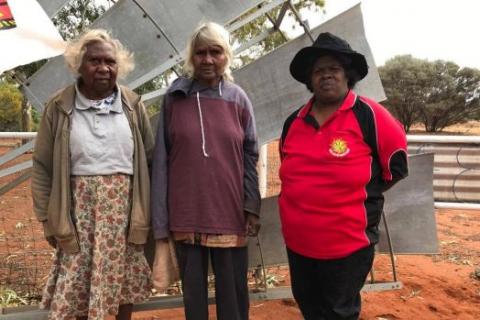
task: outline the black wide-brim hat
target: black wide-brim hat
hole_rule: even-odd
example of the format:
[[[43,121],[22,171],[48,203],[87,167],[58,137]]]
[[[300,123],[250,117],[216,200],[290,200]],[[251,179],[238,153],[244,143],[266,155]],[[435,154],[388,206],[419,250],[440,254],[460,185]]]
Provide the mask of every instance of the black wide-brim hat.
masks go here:
[[[290,65],[290,73],[296,80],[303,83],[307,83],[310,69],[318,57],[326,55],[338,56],[340,54],[349,57],[351,60],[351,66],[358,74],[360,80],[364,78],[368,73],[368,65],[364,56],[358,52],[354,51],[346,41],[328,32],[319,34],[312,46],[302,48],[294,57]]]

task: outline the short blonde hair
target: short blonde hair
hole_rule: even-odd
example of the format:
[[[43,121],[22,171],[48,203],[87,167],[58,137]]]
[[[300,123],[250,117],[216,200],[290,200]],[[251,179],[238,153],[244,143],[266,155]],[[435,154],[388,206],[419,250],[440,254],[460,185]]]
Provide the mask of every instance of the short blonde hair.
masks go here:
[[[131,53],[121,44],[119,40],[115,39],[104,29],[92,29],[87,31],[78,38],[69,42],[67,45],[64,55],[65,60],[70,70],[77,76],[79,76],[79,69],[82,63],[83,58],[87,50],[88,45],[95,42],[104,42],[110,44],[114,49],[118,67],[118,77],[123,78],[134,69],[134,60],[133,53]]]
[[[229,32],[222,26],[213,22],[207,22],[201,24],[195,29],[188,42],[187,45],[185,61],[183,68],[186,74],[191,78],[193,78],[195,71],[193,60],[195,46],[199,44],[210,45],[219,45],[223,50],[226,58],[226,62],[224,67],[223,76],[226,80],[233,81],[232,72],[230,68],[233,58],[233,52],[229,42],[230,38]]]

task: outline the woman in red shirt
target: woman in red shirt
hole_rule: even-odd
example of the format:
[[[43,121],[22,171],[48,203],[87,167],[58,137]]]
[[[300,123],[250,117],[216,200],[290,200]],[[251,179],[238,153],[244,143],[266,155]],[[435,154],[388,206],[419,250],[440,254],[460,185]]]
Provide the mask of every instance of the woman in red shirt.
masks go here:
[[[312,98],[285,121],[280,148],[282,161],[280,171],[282,186],[279,202],[282,227],[288,253],[293,293],[306,319],[357,319],[360,312],[360,291],[373,262],[375,245],[378,241],[378,226],[383,208],[383,192],[408,174],[405,132],[400,124],[385,108],[374,101],[358,95],[352,90],[356,83],[368,74],[368,66],[364,56],[353,50],[346,41],[329,33],[321,33],[312,46],[301,49],[294,58],[290,66],[290,72],[295,79],[305,84],[313,94]]]

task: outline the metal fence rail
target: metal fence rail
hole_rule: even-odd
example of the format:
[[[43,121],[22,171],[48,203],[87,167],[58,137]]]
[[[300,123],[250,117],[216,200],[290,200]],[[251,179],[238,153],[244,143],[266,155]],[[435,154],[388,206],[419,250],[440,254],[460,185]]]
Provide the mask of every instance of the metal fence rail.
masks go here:
[[[437,135],[433,136],[427,135],[408,135],[408,150],[409,154],[429,153],[434,153],[434,200],[440,202],[465,202],[480,203],[480,136],[453,136]],[[33,146],[33,143],[21,147],[17,150],[12,151],[7,155],[0,156],[0,165],[4,164],[17,156],[22,154]],[[32,132],[28,133],[12,132],[1,132],[0,139],[34,138],[36,134]],[[3,168],[1,176],[6,175],[11,171],[14,172],[30,168],[31,163],[24,163],[17,167]]]
[[[434,197],[436,201],[469,202],[480,203],[480,136],[409,136],[408,152],[411,154],[430,152],[435,154],[434,159]]]

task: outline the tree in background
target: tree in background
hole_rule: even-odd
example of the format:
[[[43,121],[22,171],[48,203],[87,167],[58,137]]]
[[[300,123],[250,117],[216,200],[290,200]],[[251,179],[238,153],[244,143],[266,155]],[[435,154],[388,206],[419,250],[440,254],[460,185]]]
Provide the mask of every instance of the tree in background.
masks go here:
[[[55,25],[64,39],[67,40],[73,39],[86,29],[86,28],[106,11],[105,6],[94,0],[73,0],[68,5],[61,9],[57,15],[52,20]]]
[[[409,131],[411,126],[419,120],[421,106],[425,104],[426,96],[424,89],[429,81],[430,73],[428,71],[428,62],[418,59],[416,59],[409,55],[404,56],[398,56],[386,62],[384,66],[378,68],[381,80],[388,100],[384,104],[397,119],[403,124],[405,131]]]
[[[453,62],[437,61],[433,63],[433,75],[432,84],[427,102],[421,110],[421,120],[424,124],[427,132],[433,132],[440,131],[444,128],[450,125],[463,122],[474,119],[478,116],[480,109],[480,70],[469,68],[461,68]]]
[[[388,99],[384,104],[403,124],[407,132],[414,123],[419,122],[423,123],[427,132],[437,132],[451,125],[478,118],[480,114],[480,70],[469,68],[460,68],[456,63],[439,60],[432,62],[415,58],[409,55],[395,57],[386,62],[379,70],[380,76]]]
[[[239,55],[234,66],[238,68],[243,66],[273,50],[289,40],[290,40],[286,34],[281,32],[273,32],[266,38]],[[275,28],[275,27],[270,19],[276,20],[282,8],[278,7],[265,15],[261,16],[249,23],[236,30],[233,34],[234,41],[240,43],[244,43],[262,34],[271,28]],[[320,11],[325,5],[325,0],[294,0],[292,3],[296,10],[300,12],[301,10]],[[256,11],[258,8],[254,8],[249,11],[234,21],[233,23]],[[287,15],[292,16],[294,15],[289,9]],[[291,28],[297,28],[298,24],[293,24]]]
[[[22,111],[22,105],[23,97],[20,91],[14,85],[6,83],[0,83],[0,131],[19,131],[21,127]]]

